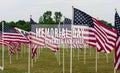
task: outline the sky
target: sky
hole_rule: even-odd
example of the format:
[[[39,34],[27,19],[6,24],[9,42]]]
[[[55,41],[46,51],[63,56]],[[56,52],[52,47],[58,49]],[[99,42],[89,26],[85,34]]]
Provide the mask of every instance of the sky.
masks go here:
[[[29,21],[30,15],[32,15],[32,17],[37,23],[39,19],[39,18],[44,12],[49,10],[53,12],[53,15],[55,11],[59,11],[63,13],[63,16],[67,17],[72,19],[72,6],[85,12],[93,17],[97,18],[101,20],[102,20],[102,19],[107,21],[111,23],[114,23],[115,8],[117,8],[117,11],[120,16],[120,0],[0,0],[0,21],[4,20],[10,22],[8,21],[13,21],[24,20]]]

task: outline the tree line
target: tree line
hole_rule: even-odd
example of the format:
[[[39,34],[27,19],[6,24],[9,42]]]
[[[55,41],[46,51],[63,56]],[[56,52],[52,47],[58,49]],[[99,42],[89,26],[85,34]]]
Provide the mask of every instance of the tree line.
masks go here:
[[[52,11],[46,11],[46,13],[45,11],[41,17],[40,15],[39,22],[38,23],[43,25],[46,24],[50,25],[55,24],[60,24],[58,23],[63,24],[63,22],[62,18],[63,14],[60,12],[55,12],[53,15]],[[19,20],[16,22],[12,21],[8,22],[6,21],[4,22],[12,27],[17,27],[26,31],[30,31],[30,22],[28,21],[23,20]],[[112,25],[112,24],[104,20],[99,20],[102,22],[108,26],[108,27],[113,28],[115,27],[113,26]],[[2,22],[0,22],[0,30],[2,30]],[[52,18],[52,16],[53,16],[53,17]]]

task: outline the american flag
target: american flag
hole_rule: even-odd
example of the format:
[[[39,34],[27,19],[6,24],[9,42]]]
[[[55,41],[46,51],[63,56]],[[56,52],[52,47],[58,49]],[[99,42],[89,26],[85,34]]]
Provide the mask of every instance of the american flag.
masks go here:
[[[41,46],[41,44],[45,44],[43,43],[42,43],[40,39],[36,37],[36,28],[37,24],[31,17],[30,19],[30,29],[31,29],[29,37],[30,43],[30,47],[32,50],[32,58],[34,58],[36,56],[37,52],[36,53],[38,45]]]
[[[20,47],[22,43],[29,43],[29,40],[27,39],[26,38],[22,33],[21,34],[19,30],[19,33],[17,28],[10,27],[8,24],[4,24],[4,29],[3,38],[5,42],[9,42],[10,44],[11,45],[12,45],[14,49],[16,48],[19,52],[21,49],[21,47]]]
[[[78,9],[74,8],[74,18],[73,22],[74,20],[74,24],[78,25],[82,25],[80,24],[85,25],[86,25],[93,28],[91,29],[93,30],[88,31],[91,33],[91,32],[95,34],[91,34],[87,37],[90,37],[90,41],[88,42],[92,43],[96,43],[96,46],[99,52],[102,51],[104,51],[106,53],[110,53],[113,48],[115,48],[115,44],[117,35],[115,34],[118,33],[114,30],[110,28],[109,28],[104,24],[98,20],[94,18],[82,11]],[[96,38],[96,40],[91,39],[91,37],[94,38]]]
[[[24,40],[23,35],[22,35],[18,33],[17,32],[15,29],[6,24],[4,24],[4,34],[3,32],[4,37],[3,35],[4,41],[13,42],[26,42],[26,40]]]
[[[64,24],[71,24],[71,22],[72,20],[68,18],[64,18]]]
[[[0,44],[2,44],[9,47],[9,51],[11,55],[14,55],[15,52],[14,49],[12,45],[10,45],[10,42],[4,41],[4,39],[2,38],[3,35],[2,32],[0,31]],[[2,41],[3,40],[3,41]]]
[[[29,32],[26,31],[18,28],[16,27],[13,28],[15,29],[17,33],[22,35],[21,43],[29,43],[29,36],[28,38]]]
[[[95,31],[94,28],[93,20],[92,20],[91,16],[90,16],[82,11],[78,9],[74,8],[74,15],[73,22],[74,26],[78,25],[76,26],[80,25],[81,27],[81,28],[78,29],[82,29],[82,25],[84,27],[85,27],[84,31],[85,30],[83,34],[84,35],[86,35],[84,36],[88,39],[87,40],[86,42],[83,42],[93,47],[97,46],[96,45],[96,40],[94,32]],[[84,37],[83,40],[85,40]]]
[[[120,18],[116,10],[115,17],[115,28],[118,32],[118,37],[117,38],[115,51],[115,55],[114,60],[115,58],[114,68],[116,69],[120,69]]]

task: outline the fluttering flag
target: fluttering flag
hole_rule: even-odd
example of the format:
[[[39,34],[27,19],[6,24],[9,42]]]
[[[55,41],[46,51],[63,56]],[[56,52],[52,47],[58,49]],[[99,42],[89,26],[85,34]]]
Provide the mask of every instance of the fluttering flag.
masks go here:
[[[116,43],[115,53],[114,57],[115,55],[114,60],[115,60],[114,63],[114,68],[116,69],[120,69],[120,17],[117,12],[116,10],[115,17],[115,28],[118,32],[118,35]]]
[[[36,50],[37,52],[37,47],[42,45],[40,45],[41,43],[42,42],[38,40],[41,40],[37,38],[36,35],[36,28],[37,24],[31,17],[30,19],[30,31],[31,29],[29,36],[30,43],[30,47],[32,50],[32,57],[33,59],[36,55],[37,54]]]
[[[9,45],[11,47],[13,47],[9,49],[10,54],[13,55],[15,53],[14,49],[15,49],[10,43],[14,42],[18,42],[20,40],[21,36],[22,35],[17,34],[17,32],[13,29],[15,28],[10,27],[7,23],[6,25],[4,21],[3,30],[4,28],[2,35],[2,39],[4,44]]]
[[[82,32],[82,28],[83,30],[84,34],[83,32],[83,37],[84,43],[88,44],[89,46],[96,47],[96,43],[95,32],[94,34],[95,31],[93,21],[91,16],[82,11],[78,9],[74,8],[74,13],[73,24],[76,25],[80,25],[81,26],[81,30]],[[84,30],[82,27],[82,26],[85,27]],[[85,37],[87,38],[84,38]]]
[[[73,21],[75,25],[82,25],[80,24],[88,26],[93,28],[94,29],[90,30],[90,34],[91,32],[94,33],[94,34],[95,35],[91,34],[93,36],[89,36],[91,41],[89,42],[91,43],[95,43],[96,46],[99,52],[102,51],[104,51],[106,53],[110,53],[112,49],[113,50],[115,48],[115,44],[117,36],[116,33],[118,32],[116,30],[109,28],[104,24],[98,20],[94,18],[82,11],[78,9],[74,8],[74,20]],[[96,40],[91,39],[91,37],[94,38],[96,38]]]

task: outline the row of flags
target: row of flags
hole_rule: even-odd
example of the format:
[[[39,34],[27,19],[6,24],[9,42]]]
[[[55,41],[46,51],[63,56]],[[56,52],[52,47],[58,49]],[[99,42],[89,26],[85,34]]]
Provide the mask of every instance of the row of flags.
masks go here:
[[[78,9],[74,8],[73,7],[74,12],[73,10],[74,14],[73,23],[75,25],[80,25],[89,26],[91,28],[89,32],[92,33],[90,32],[95,33],[91,36],[88,37],[90,38],[92,37],[97,39],[94,41],[92,40],[88,42],[91,43],[95,43],[94,47],[95,46],[96,46],[98,51],[99,52],[104,51],[102,52],[109,53],[114,49],[115,51],[114,55],[115,53],[114,61],[115,59],[114,64],[114,68],[116,69],[120,69],[120,17],[117,12],[116,10],[115,17],[115,23],[114,21],[115,25],[115,30],[114,28],[110,28],[108,27],[104,24],[98,20],[84,12]],[[69,20],[70,23],[70,19],[65,19],[67,20],[66,22],[67,24]]]
[[[31,32],[27,32],[18,28],[13,28],[9,26],[6,24],[4,24],[4,33],[0,32],[0,41],[1,45],[2,43],[10,47],[10,54],[14,54],[14,48],[16,48],[19,52],[21,48],[19,47],[23,44],[26,44],[27,46],[32,49],[32,56],[33,58],[36,54],[36,51],[39,46],[40,46],[51,49],[51,50],[55,52],[60,49],[59,48],[61,44],[59,43],[58,45],[57,43],[55,44],[47,42],[45,41],[51,41],[55,39],[58,40],[66,42],[64,41],[68,40],[68,42],[71,38],[72,36],[72,41],[77,38],[74,38],[73,35],[73,31],[71,31],[72,29],[77,30],[82,30],[84,26],[84,32],[82,32],[78,35],[82,36],[83,41],[88,45],[94,47],[96,47],[98,52],[100,52],[102,51],[106,53],[110,53],[114,48],[115,50],[115,64],[114,62],[115,69],[120,69],[120,37],[120,18],[117,12],[115,14],[115,29],[107,27],[107,26],[95,18],[80,10],[76,8],[73,8],[73,20],[69,19],[70,18],[65,18],[64,20],[64,24],[69,25],[70,23],[72,28],[69,31],[65,32],[64,33],[65,33],[69,34],[70,38],[55,37],[55,36],[52,37],[49,35],[46,36],[45,33],[45,29],[43,28],[40,32],[43,37],[36,36],[36,28],[38,28],[38,24],[31,18],[30,19]],[[72,43],[72,45],[73,48],[80,48],[78,47],[83,46],[83,44],[77,43]],[[71,44],[65,44],[69,47]],[[64,32],[58,32],[60,33],[58,34],[63,34],[63,33]],[[28,44],[32,45],[29,47]],[[78,40],[81,40],[79,37]],[[2,40],[3,37],[3,42]],[[63,27],[65,27],[64,25]],[[86,46],[85,44],[84,46]],[[72,25],[73,24],[75,25]]]

